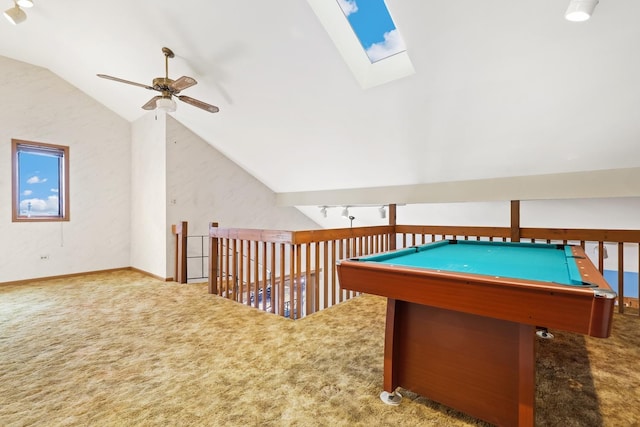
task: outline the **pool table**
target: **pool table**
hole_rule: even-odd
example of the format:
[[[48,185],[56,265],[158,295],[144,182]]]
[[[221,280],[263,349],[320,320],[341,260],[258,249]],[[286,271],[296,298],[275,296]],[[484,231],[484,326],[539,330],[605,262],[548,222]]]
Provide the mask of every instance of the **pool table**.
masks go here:
[[[535,349],[536,329],[541,327],[605,338],[610,334],[616,294],[586,255],[582,247],[569,245],[457,240],[453,239],[417,246],[380,254],[341,260],[336,264],[340,285],[344,289],[387,297],[384,360],[384,394],[397,403],[396,388],[401,387],[493,424],[530,426],[534,424],[535,378]]]

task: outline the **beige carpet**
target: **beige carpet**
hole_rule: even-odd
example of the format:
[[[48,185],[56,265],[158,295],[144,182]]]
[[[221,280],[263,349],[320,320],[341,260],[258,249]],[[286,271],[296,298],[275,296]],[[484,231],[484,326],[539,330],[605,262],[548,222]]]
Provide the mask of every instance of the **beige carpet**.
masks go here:
[[[296,322],[254,310],[206,293],[206,285],[165,283],[132,271],[122,271],[0,287],[0,426],[433,426],[464,426],[484,424],[408,392],[400,407],[387,406],[377,398],[382,386],[383,342],[385,299],[372,296],[362,296]],[[556,340],[538,342],[536,425],[544,426],[638,426],[640,418],[640,320],[637,316],[615,315],[613,337],[603,340],[556,332]]]

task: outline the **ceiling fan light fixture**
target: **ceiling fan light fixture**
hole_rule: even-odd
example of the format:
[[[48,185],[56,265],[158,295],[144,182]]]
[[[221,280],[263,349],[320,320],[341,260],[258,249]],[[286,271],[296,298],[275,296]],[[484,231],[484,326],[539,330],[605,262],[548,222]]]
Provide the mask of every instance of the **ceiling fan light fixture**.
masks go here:
[[[8,9],[4,11],[4,15],[8,21],[14,25],[20,24],[26,20],[27,16],[25,12],[19,7],[17,3],[14,3],[14,7]]]
[[[171,98],[167,98],[163,97],[156,100],[156,108],[163,111],[168,112],[175,112],[177,107],[175,101]]]
[[[34,6],[34,2],[31,0],[17,0],[16,3],[21,7],[26,8],[30,8]]]
[[[169,78],[168,67],[168,59],[176,56],[169,48],[163,47],[162,50],[165,56],[165,77],[160,77],[154,78],[151,86],[103,74],[97,74],[97,77],[144,88],[150,90],[159,92],[162,94],[153,97],[142,106],[142,109],[149,111],[154,110],[159,110],[167,112],[172,112],[176,111],[176,104],[173,95],[181,101],[211,113],[215,113],[219,111],[218,107],[188,96],[178,94],[183,90],[198,83],[193,77],[183,76],[175,80]]]
[[[593,13],[596,6],[599,2],[599,0],[571,0],[566,12],[565,13],[565,19],[569,21],[576,22],[583,22],[589,19]]]

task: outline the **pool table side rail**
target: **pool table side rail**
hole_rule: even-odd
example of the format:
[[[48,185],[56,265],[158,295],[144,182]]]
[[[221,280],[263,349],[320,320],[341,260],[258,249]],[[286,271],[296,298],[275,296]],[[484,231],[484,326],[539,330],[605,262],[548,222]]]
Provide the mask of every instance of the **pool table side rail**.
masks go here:
[[[567,286],[508,278],[449,272],[362,262],[353,259],[341,261],[338,266],[338,275],[342,289],[383,296],[389,298],[531,325],[552,328],[604,338],[610,336],[615,299],[604,279],[596,281],[601,288]],[[590,267],[586,262],[583,271],[591,277],[597,271],[589,261]]]

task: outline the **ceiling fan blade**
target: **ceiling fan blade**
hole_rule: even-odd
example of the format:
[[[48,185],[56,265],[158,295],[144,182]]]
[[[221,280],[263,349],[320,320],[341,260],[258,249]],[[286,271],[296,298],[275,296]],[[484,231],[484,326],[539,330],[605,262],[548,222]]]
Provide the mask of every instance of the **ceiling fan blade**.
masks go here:
[[[186,76],[182,76],[170,84],[169,87],[175,94],[189,87],[193,86],[197,84],[197,82],[194,78]]]
[[[97,74],[98,77],[123,83],[141,87],[151,90],[155,90],[155,88],[151,86],[130,81],[107,75],[103,74]]]
[[[219,111],[219,108],[210,104],[204,102],[190,97],[182,95],[177,97],[184,102],[212,113],[215,113]]]
[[[142,106],[142,109],[147,110],[155,110],[156,108],[156,101],[161,98],[163,97],[161,96],[155,96]]]

